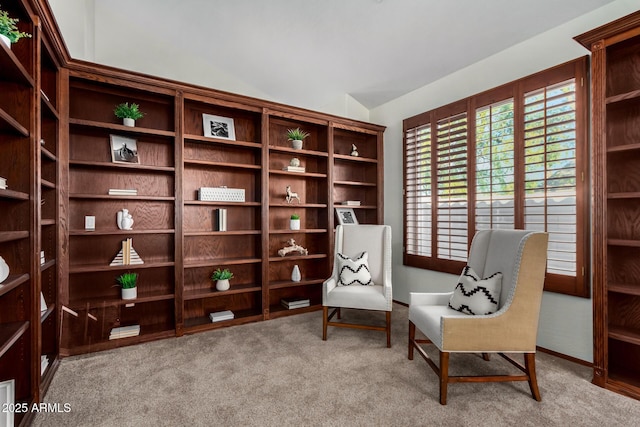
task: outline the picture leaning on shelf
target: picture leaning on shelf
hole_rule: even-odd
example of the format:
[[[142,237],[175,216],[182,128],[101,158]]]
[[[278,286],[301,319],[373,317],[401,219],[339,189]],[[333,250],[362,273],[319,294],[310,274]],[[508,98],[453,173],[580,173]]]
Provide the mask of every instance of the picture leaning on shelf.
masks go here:
[[[129,138],[116,135],[110,135],[111,153],[112,162],[119,163],[140,164],[140,160],[137,146],[137,142],[134,138]]]
[[[203,114],[203,128],[205,137],[219,138],[223,139],[236,140],[234,124],[234,119],[215,115]]]
[[[355,224],[359,224],[353,208],[348,208],[336,207],[335,209],[337,218],[340,225],[344,225]]]

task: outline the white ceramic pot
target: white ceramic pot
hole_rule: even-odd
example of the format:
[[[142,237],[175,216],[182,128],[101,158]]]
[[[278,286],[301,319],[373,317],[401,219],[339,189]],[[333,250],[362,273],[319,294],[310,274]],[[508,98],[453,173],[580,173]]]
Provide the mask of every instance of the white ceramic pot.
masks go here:
[[[123,118],[123,124],[126,126],[131,127],[135,127],[135,120],[130,118]]]
[[[294,282],[300,282],[301,280],[301,273],[298,265],[294,265],[292,272],[291,279]]]
[[[135,288],[122,288],[121,291],[121,296],[123,300],[127,300],[136,299],[137,297],[137,287],[133,287]]]
[[[10,50],[11,48],[11,42],[9,38],[8,37],[1,34],[0,35],[0,41],[4,43]]]
[[[9,266],[8,265],[2,257],[0,255],[0,283],[1,283],[9,276],[10,270]]]
[[[303,141],[301,140],[291,140],[292,144],[292,148],[297,149],[297,150],[302,149]]]
[[[230,284],[228,279],[224,279],[220,280],[217,280],[216,285],[216,289],[219,291],[225,291],[229,289],[230,288]]]
[[[301,224],[301,220],[299,219],[290,219],[290,229],[293,230],[300,230]]]

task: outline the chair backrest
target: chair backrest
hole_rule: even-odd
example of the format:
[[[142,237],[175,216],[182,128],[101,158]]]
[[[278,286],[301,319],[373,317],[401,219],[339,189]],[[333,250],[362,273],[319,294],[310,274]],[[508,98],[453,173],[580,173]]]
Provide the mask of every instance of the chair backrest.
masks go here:
[[[499,306],[499,310],[509,301],[514,291],[522,257],[522,251],[524,243],[528,237],[539,232],[524,230],[483,230],[476,234],[472,242],[468,263],[475,272],[482,277],[486,277],[500,271],[503,275]]]
[[[382,284],[385,274],[390,275],[391,263],[391,227],[387,225],[338,225],[335,237],[335,253],[341,253],[350,257],[355,257],[364,251],[368,252],[368,261],[372,279],[375,284]],[[334,253],[334,275],[336,274],[337,266]]]

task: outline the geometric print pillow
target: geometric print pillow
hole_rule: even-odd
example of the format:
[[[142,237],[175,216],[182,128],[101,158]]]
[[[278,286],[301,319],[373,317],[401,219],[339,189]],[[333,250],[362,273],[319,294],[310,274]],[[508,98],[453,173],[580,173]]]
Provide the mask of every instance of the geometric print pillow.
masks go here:
[[[363,285],[374,285],[368,265],[368,252],[362,252],[359,256],[354,259],[340,253],[337,253],[338,261],[338,286]]]
[[[474,315],[490,314],[497,311],[499,301],[502,278],[502,273],[498,272],[486,278],[482,279],[476,274],[470,266],[465,266],[449,302],[448,307],[463,313]]]

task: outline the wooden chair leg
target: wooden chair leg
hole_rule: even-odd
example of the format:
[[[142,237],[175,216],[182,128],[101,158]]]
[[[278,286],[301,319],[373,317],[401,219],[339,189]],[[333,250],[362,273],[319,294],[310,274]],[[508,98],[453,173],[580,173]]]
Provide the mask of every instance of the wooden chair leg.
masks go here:
[[[414,346],[413,342],[415,338],[415,332],[416,328],[414,323],[410,321],[409,322],[409,326],[408,347],[408,358],[409,360],[413,360],[414,356]]]
[[[486,361],[490,361],[490,354],[488,353],[482,353],[483,359]]]
[[[537,383],[537,380],[535,366],[535,353],[525,353],[525,366],[529,380],[528,380],[532,396],[536,401],[541,401],[541,398]]]
[[[339,306],[337,309],[337,319],[341,319],[341,309]]]
[[[387,348],[391,348],[391,312],[387,310],[386,315],[386,326],[387,344]]]
[[[439,369],[440,383],[440,401],[441,405],[446,405],[447,391],[448,382],[449,378],[448,373],[449,357],[449,353],[440,351],[440,365]]]
[[[328,313],[329,307],[327,306],[323,306],[323,334],[322,338],[325,342],[327,340],[327,336],[328,318]]]

